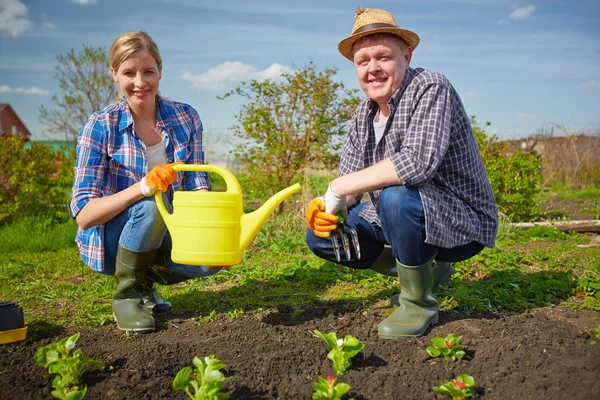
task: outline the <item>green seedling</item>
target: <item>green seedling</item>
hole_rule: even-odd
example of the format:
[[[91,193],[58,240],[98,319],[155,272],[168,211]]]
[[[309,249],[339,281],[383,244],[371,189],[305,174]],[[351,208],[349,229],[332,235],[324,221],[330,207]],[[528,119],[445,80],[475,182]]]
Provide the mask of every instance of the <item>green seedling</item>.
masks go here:
[[[312,384],[314,391],[312,398],[314,400],[340,400],[342,396],[350,390],[350,386],[346,383],[342,383],[336,384],[336,378],[331,376],[327,376],[327,378],[320,377],[318,378],[319,382],[313,382]]]
[[[469,397],[476,398],[478,397],[477,393],[474,388],[475,384],[474,378],[469,375],[464,374],[460,375],[454,380],[440,384],[440,386],[434,387],[432,388],[434,391],[443,395],[451,396],[453,400],[461,400]]]
[[[73,350],[77,341],[81,333],[77,333],[61,340],[57,343],[52,343],[37,350],[34,356],[35,362],[40,366],[47,369],[50,374],[56,374],[52,382],[54,389],[51,393],[56,399],[77,400],[83,399],[87,391],[87,386],[81,386],[81,377],[86,366],[90,364],[102,371],[106,368],[106,364],[102,362],[94,360],[83,353],[81,349],[77,349],[70,355],[71,350]]]
[[[350,335],[346,335],[344,339],[337,339],[335,332],[331,332],[328,334],[324,334],[315,329],[314,335],[321,338],[333,349],[328,353],[327,358],[331,360],[338,376],[342,376],[351,365],[351,358],[360,352],[364,348],[364,344],[354,337]]]
[[[460,360],[466,355],[466,353],[461,345],[463,338],[462,336],[456,337],[452,334],[450,334],[444,338],[440,337],[436,337],[432,339],[433,346],[429,346],[426,350],[429,355],[434,358],[442,356],[445,360],[450,359],[453,361]]]
[[[226,377],[220,370],[227,366],[213,355],[202,358],[194,357],[193,364],[197,368],[185,367],[179,371],[173,381],[173,388],[176,390],[183,390],[192,400],[216,400],[229,399],[230,395],[220,392],[223,382],[234,378],[230,377]]]

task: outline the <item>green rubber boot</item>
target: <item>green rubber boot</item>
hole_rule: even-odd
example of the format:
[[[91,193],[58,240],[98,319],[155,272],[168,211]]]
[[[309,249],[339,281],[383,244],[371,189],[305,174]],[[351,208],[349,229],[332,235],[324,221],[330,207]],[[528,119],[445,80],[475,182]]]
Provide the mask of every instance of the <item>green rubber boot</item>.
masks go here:
[[[122,330],[130,331],[140,333],[152,332],[156,330],[154,318],[149,310],[143,306],[142,292],[144,291],[146,280],[146,270],[153,265],[156,255],[156,251],[144,252],[137,252],[123,248],[119,245],[117,253],[115,274],[116,286],[112,301],[113,315],[117,323],[117,327]]]
[[[389,246],[385,246],[383,253],[380,256],[370,268],[381,274],[394,277],[398,276],[398,273],[396,265],[396,261]],[[455,269],[451,263],[444,261],[436,261],[434,260],[432,264],[432,269],[434,276],[434,282],[432,288],[432,293],[438,286],[442,286],[451,280],[451,278],[455,271]],[[390,301],[392,306],[396,307],[399,306],[399,294],[393,294]]]
[[[172,304],[168,301],[162,298],[156,290],[154,283],[150,281],[147,276],[147,281],[142,293],[143,307],[147,309],[154,314],[160,314],[170,312],[172,309]]]
[[[432,260],[422,265],[414,267],[409,267],[397,262],[398,273],[401,284],[401,291],[399,299],[400,305],[392,314],[379,324],[378,329],[379,336],[386,339],[395,339],[405,337],[421,336],[426,331],[429,326],[438,323],[438,317],[439,305],[437,301],[431,294],[431,288],[434,280],[432,268]]]

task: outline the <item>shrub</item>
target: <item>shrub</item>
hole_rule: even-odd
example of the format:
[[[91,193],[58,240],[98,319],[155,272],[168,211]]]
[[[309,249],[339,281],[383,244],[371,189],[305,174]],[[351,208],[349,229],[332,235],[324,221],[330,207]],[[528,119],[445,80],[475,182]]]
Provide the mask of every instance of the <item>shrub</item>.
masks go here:
[[[506,143],[499,141],[495,135],[488,136],[483,128],[476,123],[475,117],[471,117],[471,121],[480,152],[500,211],[510,217],[514,222],[521,221],[535,220],[541,213],[536,198],[541,189],[541,174],[542,160],[540,154],[527,154],[521,150],[511,151]]]
[[[68,204],[73,177],[73,168],[75,155],[73,149],[67,152],[62,149],[56,149],[39,142],[31,142],[29,146],[23,138],[15,136],[4,136],[0,140],[0,224],[5,224],[21,217],[36,215],[45,215],[50,217],[55,221],[66,221],[68,217]]]

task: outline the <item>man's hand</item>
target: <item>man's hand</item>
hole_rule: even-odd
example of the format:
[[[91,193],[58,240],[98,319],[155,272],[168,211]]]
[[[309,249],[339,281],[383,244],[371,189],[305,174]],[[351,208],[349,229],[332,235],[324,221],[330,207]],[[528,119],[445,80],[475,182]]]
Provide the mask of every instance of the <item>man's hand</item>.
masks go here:
[[[331,183],[330,183],[324,199],[325,203],[325,212],[331,214],[336,214],[339,210],[341,213],[343,218],[348,218],[348,213],[346,203],[346,196],[341,196],[334,192],[331,188]]]
[[[325,212],[325,206],[322,198],[319,197],[312,200],[307,208],[306,217],[307,225],[313,232],[315,236],[325,238],[330,236],[331,231],[335,230],[339,222],[339,218],[336,216]]]
[[[173,168],[174,165],[183,164],[183,162],[178,162],[164,165],[158,165],[148,172],[144,178],[143,177],[140,183],[140,188],[143,195],[147,197],[152,195],[158,191],[165,192],[167,189],[178,177],[177,173]]]

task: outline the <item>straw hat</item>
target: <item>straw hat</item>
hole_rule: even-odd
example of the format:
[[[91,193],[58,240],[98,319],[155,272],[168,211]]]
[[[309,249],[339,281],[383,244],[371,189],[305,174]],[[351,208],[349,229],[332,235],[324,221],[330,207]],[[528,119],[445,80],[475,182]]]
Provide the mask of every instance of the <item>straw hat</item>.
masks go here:
[[[375,9],[367,8],[365,9],[357,8],[355,15],[355,22],[351,35],[339,42],[338,49],[344,57],[352,61],[353,60],[352,47],[356,41],[366,36],[378,33],[390,33],[398,36],[403,40],[414,50],[420,42],[418,35],[411,31],[405,29],[401,29],[396,22],[391,14],[387,11],[380,9]]]

